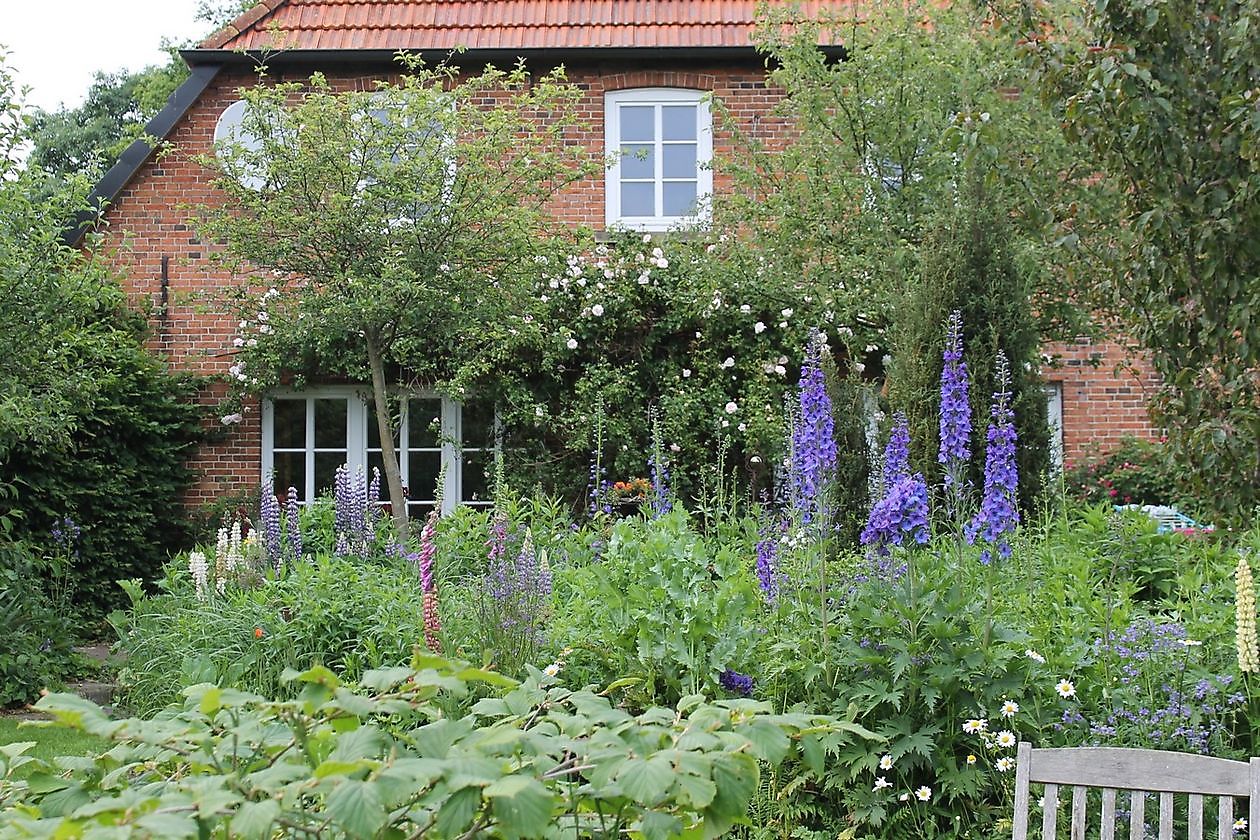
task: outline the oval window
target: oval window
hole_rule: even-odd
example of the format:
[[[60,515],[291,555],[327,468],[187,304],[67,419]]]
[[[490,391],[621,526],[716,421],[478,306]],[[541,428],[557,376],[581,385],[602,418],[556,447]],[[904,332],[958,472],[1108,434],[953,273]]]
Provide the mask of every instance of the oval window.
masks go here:
[[[254,153],[261,152],[263,145],[261,140],[244,125],[249,105],[248,101],[238,100],[223,110],[216,123],[213,137],[216,149],[226,144],[238,147],[246,153],[243,159],[237,155],[233,167],[237,179],[247,188],[257,190],[262,188],[266,182],[265,174],[260,162],[251,159]]]

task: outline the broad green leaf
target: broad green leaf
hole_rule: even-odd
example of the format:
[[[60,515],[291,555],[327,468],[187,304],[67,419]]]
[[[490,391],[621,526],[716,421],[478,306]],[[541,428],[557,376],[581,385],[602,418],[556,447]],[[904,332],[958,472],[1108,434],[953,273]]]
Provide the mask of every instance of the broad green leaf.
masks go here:
[[[556,800],[542,784],[532,777],[515,775],[505,777],[484,788],[484,795],[491,800],[494,815],[499,823],[499,829],[506,837],[530,837],[542,835],[550,823]]]
[[[464,787],[447,798],[438,811],[434,824],[435,831],[438,836],[447,837],[456,836],[465,831],[472,821],[481,805],[481,789],[476,787]]]
[[[660,801],[668,791],[674,780],[673,768],[667,759],[657,757],[647,759],[631,759],[626,761],[618,773],[616,779],[625,795],[642,804],[653,805]]]
[[[258,802],[249,802],[242,805],[230,821],[230,832],[233,837],[240,837],[246,840],[270,838],[272,825],[281,812],[279,803],[271,799]]]
[[[346,780],[339,784],[328,796],[326,805],[329,815],[353,837],[372,837],[386,824],[388,817],[379,792],[374,783],[355,780]]]
[[[716,784],[708,778],[688,773],[679,773],[676,778],[683,803],[698,809],[706,808],[712,801],[716,794]]]

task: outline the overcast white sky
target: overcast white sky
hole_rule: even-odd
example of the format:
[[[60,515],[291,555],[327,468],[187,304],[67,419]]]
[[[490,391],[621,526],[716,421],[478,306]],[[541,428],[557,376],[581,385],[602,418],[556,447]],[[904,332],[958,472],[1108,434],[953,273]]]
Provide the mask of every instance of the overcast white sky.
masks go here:
[[[17,78],[18,85],[32,88],[26,98],[28,104],[54,110],[59,104],[76,105],[81,102],[91,82],[94,71],[136,70],[166,59],[160,48],[164,38],[180,44],[205,36],[209,24],[195,19],[199,0],[0,0],[0,46],[10,52],[6,62]]]

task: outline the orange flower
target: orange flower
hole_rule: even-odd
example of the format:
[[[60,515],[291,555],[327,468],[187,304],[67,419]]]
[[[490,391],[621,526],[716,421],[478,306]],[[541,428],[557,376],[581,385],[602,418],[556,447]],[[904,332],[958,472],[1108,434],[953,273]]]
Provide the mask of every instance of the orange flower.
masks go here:
[[[260,639],[263,637],[264,633],[263,629],[260,627],[254,627],[254,635],[256,639]]]

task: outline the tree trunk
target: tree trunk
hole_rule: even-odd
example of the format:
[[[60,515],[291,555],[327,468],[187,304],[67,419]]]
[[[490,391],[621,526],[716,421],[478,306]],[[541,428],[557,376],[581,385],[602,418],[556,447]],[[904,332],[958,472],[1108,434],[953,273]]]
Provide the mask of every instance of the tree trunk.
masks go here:
[[[408,535],[408,520],[406,498],[403,488],[398,456],[394,443],[395,430],[388,404],[384,367],[377,336],[369,330],[365,336],[372,382],[373,398],[380,440],[383,463],[393,517],[399,543],[405,543]]]

